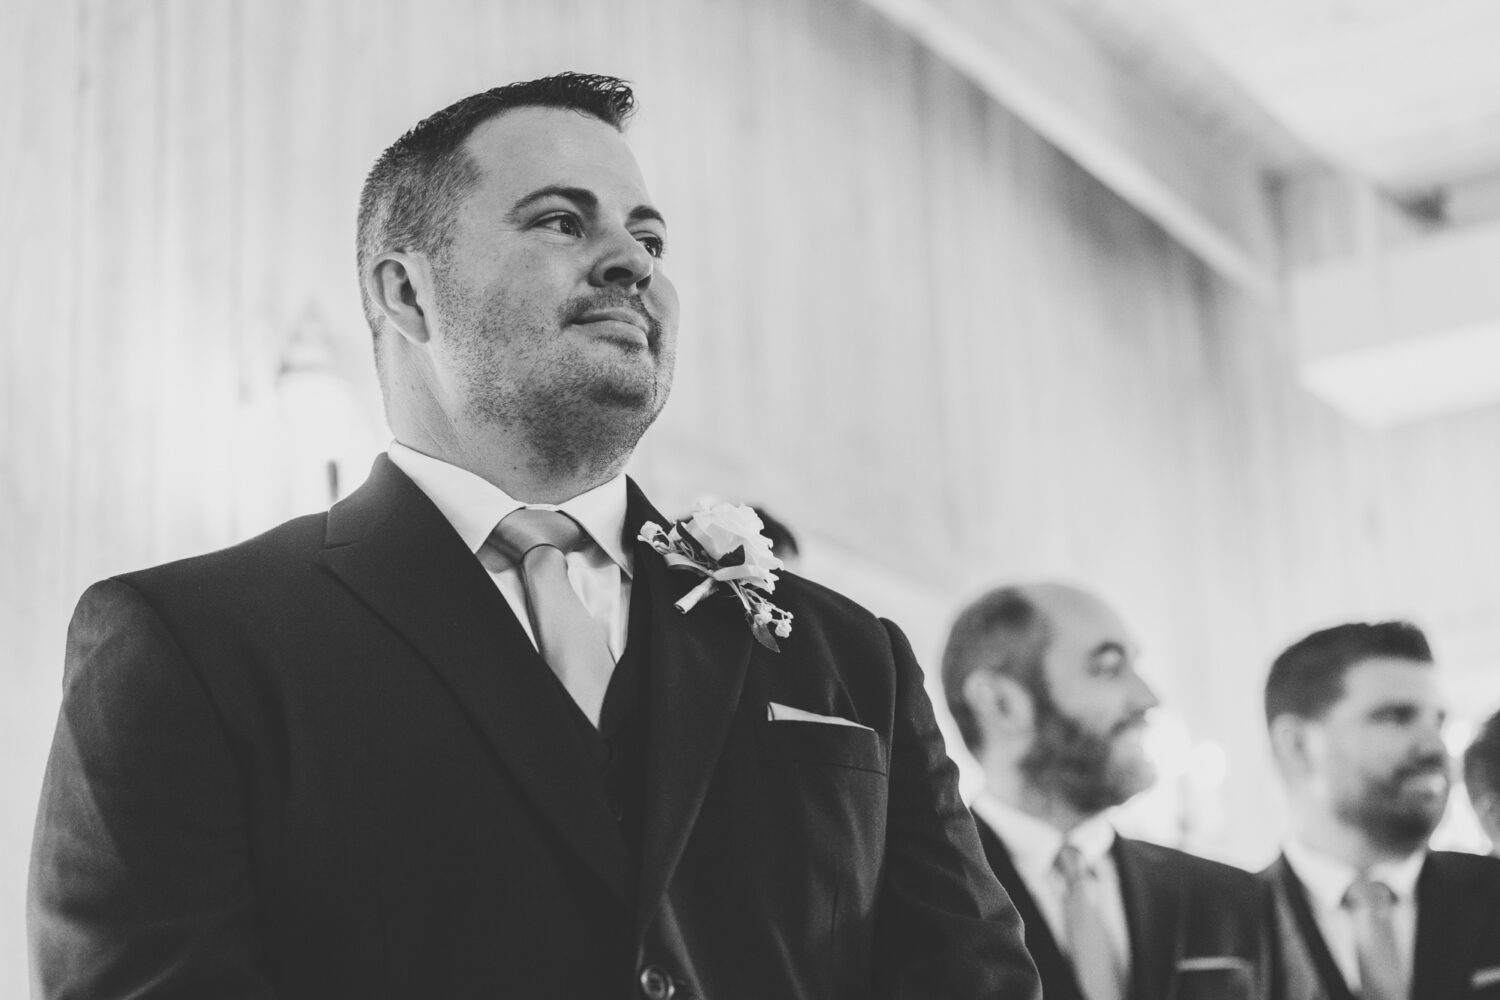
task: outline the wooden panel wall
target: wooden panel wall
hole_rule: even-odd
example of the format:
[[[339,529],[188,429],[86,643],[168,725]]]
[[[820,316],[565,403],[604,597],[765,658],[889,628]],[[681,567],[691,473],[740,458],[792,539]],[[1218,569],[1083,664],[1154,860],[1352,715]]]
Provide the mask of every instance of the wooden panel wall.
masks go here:
[[[292,432],[277,415],[275,373],[288,336],[311,316],[325,326],[374,448],[382,431],[352,262],[354,212],[361,175],[383,146],[427,111],[495,83],[573,67],[634,79],[643,107],[630,135],[674,232],[670,266],[686,308],[676,396],[636,462],[637,474],[669,510],[707,492],[767,502],[807,536],[815,570],[908,625],[921,651],[934,654],[953,606],[982,582],[1056,574],[1098,586],[1125,606],[1146,640],[1163,687],[1198,736],[1211,735],[1229,751],[1232,799],[1209,847],[1247,859],[1272,842],[1272,792],[1253,706],[1268,656],[1302,629],[1347,615],[1409,610],[1441,622],[1495,620],[1500,417],[1489,414],[1373,439],[1320,408],[1293,384],[1279,316],[1220,285],[1192,257],[856,0],[568,0],[545,4],[510,0],[9,0],[0,29],[0,392],[0,626],[5,638],[0,846],[0,994],[20,994],[23,968],[19,902],[37,785],[56,704],[65,622],[78,592],[96,577],[228,543],[295,512],[301,489],[282,463]],[[1470,660],[1494,657],[1500,644],[1469,628]]]

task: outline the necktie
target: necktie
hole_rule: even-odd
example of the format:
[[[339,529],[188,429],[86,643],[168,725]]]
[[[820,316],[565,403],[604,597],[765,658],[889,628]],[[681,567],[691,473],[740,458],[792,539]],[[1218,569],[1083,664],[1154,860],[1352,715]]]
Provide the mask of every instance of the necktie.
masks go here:
[[[1097,880],[1077,847],[1064,843],[1055,861],[1055,867],[1063,877],[1065,885],[1063,904],[1065,928],[1070,956],[1079,985],[1087,1000],[1120,1000],[1122,995],[1121,968],[1113,949],[1107,929],[1091,889]]]
[[[602,626],[588,613],[568,579],[564,554],[578,546],[585,536],[582,527],[564,512],[520,508],[504,518],[492,533],[489,542],[517,563],[522,578],[530,620],[541,656],[591,722],[597,727],[604,698],[614,666]]]
[[[1350,886],[1342,902],[1353,918],[1361,986],[1359,993],[1361,1000],[1407,1000],[1407,985],[1398,952],[1393,917],[1396,896],[1387,884],[1361,877]]]

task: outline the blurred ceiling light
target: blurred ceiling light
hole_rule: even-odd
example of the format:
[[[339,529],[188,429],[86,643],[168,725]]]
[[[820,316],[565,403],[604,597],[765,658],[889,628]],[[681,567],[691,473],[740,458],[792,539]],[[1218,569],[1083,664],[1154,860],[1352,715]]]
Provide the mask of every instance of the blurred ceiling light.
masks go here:
[[[1356,421],[1373,428],[1381,428],[1500,403],[1500,321],[1425,335],[1305,361],[1300,366],[1301,383],[1311,392]]]

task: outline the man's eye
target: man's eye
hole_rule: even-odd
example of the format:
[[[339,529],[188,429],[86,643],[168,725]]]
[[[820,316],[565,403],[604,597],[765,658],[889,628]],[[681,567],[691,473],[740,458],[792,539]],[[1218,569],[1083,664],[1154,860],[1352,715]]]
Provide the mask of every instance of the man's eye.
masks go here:
[[[583,236],[583,229],[581,223],[574,215],[567,213],[560,213],[553,215],[547,216],[537,222],[540,227],[551,229],[564,235],[575,236]]]
[[[646,233],[637,235],[638,241],[645,247],[650,255],[656,258],[662,258],[666,251],[665,239],[657,235]]]
[[[1123,653],[1117,650],[1105,650],[1092,655],[1090,662],[1090,671],[1094,676],[1113,677],[1119,674],[1126,664],[1126,659]]]

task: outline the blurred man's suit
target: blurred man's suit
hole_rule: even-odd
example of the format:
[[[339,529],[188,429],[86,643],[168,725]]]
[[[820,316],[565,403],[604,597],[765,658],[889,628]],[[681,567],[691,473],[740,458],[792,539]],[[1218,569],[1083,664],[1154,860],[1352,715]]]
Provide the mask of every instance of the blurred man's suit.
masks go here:
[[[1409,997],[1413,1000],[1500,1000],[1500,860],[1453,852],[1436,851],[1427,853],[1415,889],[1417,920]],[[1260,875],[1274,890],[1281,947],[1280,976],[1284,984],[1284,1000],[1358,1000],[1347,985],[1319,929],[1306,890],[1285,858],[1281,857]]]
[[[736,600],[720,593],[683,615],[671,606],[695,581],[637,543],[629,644],[612,681],[600,730],[594,732],[541,659],[485,571],[422,491],[383,455],[367,484],[328,513],[302,518],[232,549],[98,583],[84,595],[70,629],[65,698],[38,821],[31,908],[35,978],[45,995],[209,998],[620,997],[809,998],[990,996],[1031,1000],[1037,992],[1014,910],[987,871],[908,644],[898,630],[821,587],[789,576],[774,596],[797,622],[778,655],[756,644]],[[668,523],[630,486],[626,539],[646,520]],[[768,720],[770,702],[860,725]]]
[[[1236,1000],[1269,996],[1273,950],[1269,899],[1247,872],[1169,848],[1117,836],[1111,849],[1125,906],[1131,966],[1126,1000],[1193,1000]],[[1039,968],[1045,1000],[1086,1000],[1073,969],[1000,837],[981,820],[977,820],[980,837],[990,864],[1022,915],[1027,946]]]

